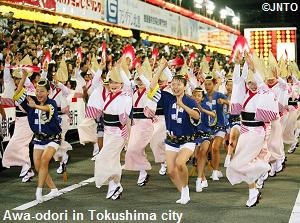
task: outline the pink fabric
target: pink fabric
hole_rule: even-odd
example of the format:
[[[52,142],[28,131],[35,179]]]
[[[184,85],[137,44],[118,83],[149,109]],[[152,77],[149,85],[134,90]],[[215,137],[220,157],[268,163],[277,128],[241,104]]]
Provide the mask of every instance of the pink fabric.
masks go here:
[[[147,106],[145,106],[144,111],[145,116],[152,119],[152,122],[155,123],[159,121],[159,118],[156,114],[155,116],[155,111],[151,109]]]
[[[15,107],[15,101],[13,99],[9,98],[5,98],[1,97],[1,102],[2,106],[7,107]]]
[[[270,161],[280,160],[284,159],[285,155],[284,151],[284,147],[282,133],[282,127],[279,119],[276,120],[271,122],[271,125],[270,134],[267,140],[268,148],[268,149],[271,154]]]
[[[22,166],[26,164],[30,165],[31,167],[31,162],[29,156],[29,143],[31,142],[33,135],[33,133],[30,128],[27,117],[17,117],[15,121],[15,128],[14,133],[9,142],[4,152],[3,156],[2,165],[7,168],[9,168],[12,166]]]
[[[70,106],[69,105],[63,108],[62,109],[62,113],[67,114],[69,114],[70,110]]]
[[[263,149],[264,142],[265,136],[263,127],[251,127],[248,131],[241,134],[238,140],[236,151],[230,164],[227,169],[226,174],[228,179],[232,185],[241,183],[242,182],[246,182],[247,184],[251,184],[255,182],[261,175],[267,172],[270,168],[267,160],[268,158],[268,154],[267,150]]]
[[[145,151],[145,149],[152,137],[153,131],[154,129],[152,121],[149,119],[135,119],[135,124],[131,128],[130,136],[128,144],[127,151],[125,157],[125,169],[128,170],[138,171],[143,170],[149,170],[151,169],[151,165],[148,160]]]
[[[144,113],[146,117],[150,118],[154,118],[155,116],[155,111],[154,111],[147,106],[144,108]]]
[[[255,119],[259,121],[270,122],[273,120],[276,120],[278,117],[278,113],[276,112],[260,109],[257,109],[256,112]]]
[[[86,117],[89,118],[95,119],[99,119],[102,114],[102,111],[101,110],[91,106],[87,106],[86,109]]]
[[[239,115],[243,109],[243,106],[241,104],[235,103],[237,104],[231,104],[230,110],[230,114],[235,115]]]
[[[91,143],[96,143],[97,141],[97,125],[94,119],[90,118],[85,118],[78,126],[78,131],[80,143],[84,145],[86,143],[93,142]]]
[[[62,140],[60,145],[58,149],[54,155],[53,157],[57,162],[59,157],[63,157],[67,152],[67,151],[72,150],[72,148],[71,144],[66,141],[65,140],[65,136],[69,128],[70,124],[69,118],[67,114],[62,114],[64,115],[61,115],[62,120],[61,125],[62,131],[61,136]]]
[[[100,188],[102,185],[108,183],[108,181],[112,180],[116,183],[120,182],[122,172],[120,160],[120,154],[125,144],[124,137],[123,139],[120,135],[112,134],[108,134],[105,130],[104,132],[104,137],[103,146],[98,155],[96,156],[94,174],[96,187]]]
[[[164,142],[166,138],[166,130],[165,121],[163,116],[159,116],[158,119],[158,121],[154,123],[154,129],[151,141],[150,142],[150,148],[151,148],[154,155],[155,161],[157,163],[161,163],[165,161],[165,144]]]
[[[297,140],[295,136],[294,132],[297,126],[296,126],[298,114],[297,115],[297,110],[292,110],[294,111],[290,111],[287,117],[287,120],[283,129],[283,142],[286,144],[292,144],[297,142]]]

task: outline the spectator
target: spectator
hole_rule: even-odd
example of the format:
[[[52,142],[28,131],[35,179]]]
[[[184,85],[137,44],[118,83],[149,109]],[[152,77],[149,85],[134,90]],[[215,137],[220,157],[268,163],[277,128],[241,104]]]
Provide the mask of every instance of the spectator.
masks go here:
[[[147,36],[146,39],[145,38],[142,42],[143,46],[148,47],[149,47],[151,46],[151,42],[149,40],[149,36]]]

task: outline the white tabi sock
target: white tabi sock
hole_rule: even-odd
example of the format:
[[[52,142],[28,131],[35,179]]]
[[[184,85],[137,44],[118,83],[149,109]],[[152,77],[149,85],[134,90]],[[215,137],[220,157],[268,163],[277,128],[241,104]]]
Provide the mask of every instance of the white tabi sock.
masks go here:
[[[137,183],[141,183],[145,180],[147,176],[147,172],[144,170],[140,170],[138,181]]]
[[[43,197],[42,192],[43,188],[37,187],[36,192],[36,200],[40,203],[44,202],[43,201]]]
[[[94,143],[93,146],[94,147],[93,152],[93,156],[97,155],[98,154],[100,150],[99,149],[98,143]]]
[[[189,192],[189,188],[188,185],[184,187],[182,187],[181,196],[181,204],[185,204],[188,203],[189,199],[190,200]]]
[[[66,153],[65,152],[62,158],[62,161],[65,165],[68,161],[69,155]]]

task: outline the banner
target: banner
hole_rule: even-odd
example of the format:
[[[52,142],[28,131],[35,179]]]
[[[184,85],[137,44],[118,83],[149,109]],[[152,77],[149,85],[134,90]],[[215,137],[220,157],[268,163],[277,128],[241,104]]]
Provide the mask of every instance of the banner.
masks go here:
[[[6,2],[13,4],[30,5],[41,9],[52,10],[60,14],[68,15],[72,17],[76,17],[93,21],[100,22],[106,21],[109,23],[118,25],[122,27],[128,28],[170,37],[195,42],[229,50],[230,51],[237,36],[237,35],[231,33],[218,28],[192,19],[187,17],[138,0],[12,0]]]
[[[105,19],[105,0],[56,0],[56,12],[59,13],[69,15],[75,17],[79,17],[85,19],[96,21],[104,21]]]
[[[106,14],[106,18],[107,22],[113,23],[128,28],[141,30],[164,35],[169,35],[172,33],[177,33],[177,26],[178,14],[170,12],[137,0],[107,0]]]
[[[149,4],[138,0],[107,0],[106,5],[106,21],[124,27],[162,35],[200,43],[225,49],[231,50],[233,44],[238,35],[236,35],[228,32],[181,15]]]
[[[208,27],[206,24],[202,24],[202,27],[201,24],[199,22],[180,15],[179,14],[177,25],[178,23],[178,28],[177,37],[182,39],[191,40],[189,41],[199,42],[200,40],[200,33],[207,33],[208,31]]]
[[[52,11],[56,9],[56,0],[9,0],[6,1],[12,4],[17,4],[30,6],[35,7],[39,7],[37,8],[48,10],[52,10]]]
[[[69,129],[77,129],[77,127],[82,121],[85,117],[85,103],[82,98],[72,98],[72,101],[70,105],[70,111],[69,115],[70,119],[70,125]]]

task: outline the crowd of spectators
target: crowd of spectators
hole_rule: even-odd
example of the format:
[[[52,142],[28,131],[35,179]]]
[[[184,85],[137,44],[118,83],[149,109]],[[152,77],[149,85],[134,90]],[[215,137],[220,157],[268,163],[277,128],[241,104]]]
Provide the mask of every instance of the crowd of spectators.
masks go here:
[[[182,46],[177,46],[170,44],[166,44],[150,42],[148,38],[137,40],[132,37],[128,38],[116,35],[109,29],[98,30],[94,28],[88,28],[85,30],[74,29],[71,24],[59,22],[57,25],[53,25],[41,23],[34,23],[14,18],[14,14],[11,12],[4,15],[0,14],[0,78],[2,79],[6,55],[10,52],[12,59],[12,64],[17,64],[22,58],[28,54],[32,61],[33,65],[41,66],[44,54],[50,49],[53,63],[47,68],[50,75],[58,69],[59,62],[64,58],[67,64],[69,79],[74,75],[74,68],[78,61],[78,49],[80,48],[83,56],[80,66],[82,68],[90,66],[90,62],[93,55],[100,61],[102,52],[102,43],[106,41],[107,49],[107,71],[112,63],[120,58],[122,54],[122,50],[126,44],[130,44],[134,46],[136,56],[142,57],[146,56],[151,57],[153,48],[159,48],[159,57],[163,56],[168,60],[180,56],[187,59],[190,53],[194,51],[197,56],[194,65],[199,66],[204,54],[212,67],[215,60],[228,72],[228,57],[219,53],[206,50],[203,44],[201,50],[189,45]],[[4,90],[1,85],[0,90]]]

